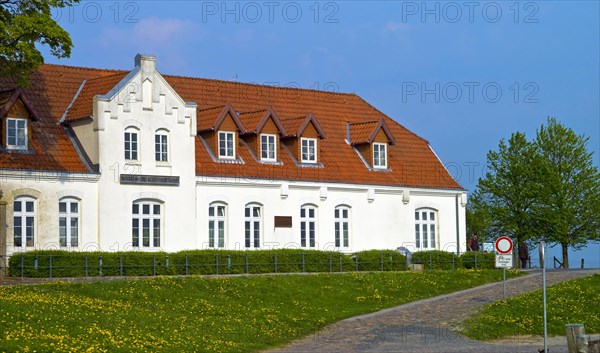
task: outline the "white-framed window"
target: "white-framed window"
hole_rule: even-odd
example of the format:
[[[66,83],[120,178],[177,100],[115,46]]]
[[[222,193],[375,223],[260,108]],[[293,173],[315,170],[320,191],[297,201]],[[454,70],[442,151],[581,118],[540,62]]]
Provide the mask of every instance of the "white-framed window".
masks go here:
[[[301,247],[316,248],[316,207],[311,205],[305,205],[301,207],[300,214],[300,243]]]
[[[154,201],[135,201],[132,205],[132,246],[142,248],[160,248],[161,244],[161,213],[162,204]]]
[[[127,128],[124,133],[124,156],[125,160],[138,160],[138,143],[139,139],[138,130],[134,128]]]
[[[334,211],[335,221],[335,248],[349,248],[350,219],[350,208],[347,206],[337,206]]]
[[[155,160],[159,162],[168,162],[168,135],[167,131],[163,130],[158,130],[155,134]]]
[[[317,138],[301,138],[301,163],[316,163],[317,159],[316,150],[317,142]]]
[[[209,222],[208,227],[209,243],[209,247],[212,248],[218,247],[219,248],[225,248],[225,239],[227,219],[227,205],[222,203],[214,203],[209,205]]]
[[[415,210],[415,244],[417,249],[436,249],[437,211],[431,209],[425,208]]]
[[[13,204],[13,224],[14,246],[17,247],[34,247],[35,241],[35,220],[36,216],[35,207],[35,199],[27,196],[16,197]]]
[[[277,160],[276,145],[276,135],[272,134],[261,134],[261,161],[268,161],[272,162]]]
[[[387,167],[387,144],[385,143],[374,143],[373,146],[373,167],[375,168],[382,169],[386,169]]]
[[[59,245],[62,247],[79,247],[79,229],[80,225],[79,221],[80,217],[79,200],[72,198],[66,198],[59,200]]]
[[[218,134],[219,154],[219,158],[224,158],[231,159],[235,158],[235,132],[221,131]]]
[[[257,204],[250,204],[245,206],[245,248],[260,248],[260,243],[262,227],[262,207]]]
[[[9,149],[28,149],[28,140],[27,135],[28,131],[27,126],[27,119],[19,118],[6,118],[6,147]]]

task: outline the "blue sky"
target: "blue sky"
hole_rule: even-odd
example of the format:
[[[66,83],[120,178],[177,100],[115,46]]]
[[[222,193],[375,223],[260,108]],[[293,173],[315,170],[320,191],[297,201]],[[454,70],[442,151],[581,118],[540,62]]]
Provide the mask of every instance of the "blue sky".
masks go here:
[[[218,1],[84,1],[74,8],[54,11],[54,18],[72,34],[74,48],[70,59],[59,60],[46,54],[46,62],[89,67],[132,69],[134,55],[139,52],[156,55],[158,68],[161,73],[357,93],[373,105],[428,141],[453,175],[467,190],[472,191],[485,170],[486,154],[515,131],[523,131],[531,138],[548,116],[554,116],[578,133],[590,137],[588,148],[593,151],[595,163],[600,165],[600,6],[598,1],[458,1],[454,2],[422,1],[258,1],[254,2]]]

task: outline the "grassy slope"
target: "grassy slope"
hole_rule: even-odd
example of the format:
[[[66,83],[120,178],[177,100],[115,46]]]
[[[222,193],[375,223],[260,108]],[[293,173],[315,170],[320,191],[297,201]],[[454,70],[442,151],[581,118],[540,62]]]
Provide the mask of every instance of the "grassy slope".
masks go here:
[[[463,323],[463,334],[475,339],[485,340],[525,334],[536,335],[543,335],[543,306],[542,291],[538,290],[518,297],[498,302],[489,306]],[[561,283],[548,287],[547,292],[547,305],[548,331],[549,335],[565,335],[565,324],[572,323],[579,323],[584,324],[587,333],[600,333],[600,273],[593,276]]]
[[[282,344],[307,334],[341,319],[420,299],[475,286],[488,282],[501,280],[501,271],[461,271],[414,273],[403,272],[385,273],[302,275],[203,278],[187,277],[183,278],[163,277],[141,280],[83,283],[58,283],[33,286],[0,287],[0,351],[44,351],[65,352],[69,351],[120,352],[152,350],[166,352],[198,351],[215,352],[248,352]]]

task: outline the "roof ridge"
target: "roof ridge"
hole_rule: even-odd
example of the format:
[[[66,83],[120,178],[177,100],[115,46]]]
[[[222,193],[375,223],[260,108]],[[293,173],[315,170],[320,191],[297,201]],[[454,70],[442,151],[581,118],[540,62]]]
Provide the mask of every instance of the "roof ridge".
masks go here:
[[[271,85],[267,84],[254,83],[250,82],[230,81],[221,79],[209,78],[178,75],[161,74],[164,77],[169,77],[187,79],[197,80],[212,81],[216,83],[220,83],[235,84],[251,86],[262,87],[266,87],[276,89],[282,89],[296,91],[305,91],[315,93],[325,93],[333,95],[358,96],[356,93],[350,92],[334,92],[323,90],[296,87],[278,86]]]
[[[295,91],[305,91],[315,93],[324,93],[332,95],[353,96],[359,96],[355,93],[351,92],[335,92],[324,90],[306,88],[282,86],[277,86],[265,84],[247,82],[231,81],[220,79],[179,75],[167,74],[161,72],[162,77],[168,77],[188,79],[196,80],[211,81],[218,83],[236,84],[260,87],[267,87],[275,89],[279,89]],[[99,68],[93,67],[78,66],[59,64],[50,64],[46,63],[41,66],[51,66],[94,71],[105,71],[103,72],[111,71],[115,73],[128,72],[132,70],[122,69]]]
[[[132,70],[128,70],[118,69],[98,68],[81,66],[77,66],[60,64],[53,64],[45,63],[40,66],[51,66],[67,68],[74,69],[86,70],[95,71],[101,71],[108,72],[108,71],[116,73],[128,72]]]

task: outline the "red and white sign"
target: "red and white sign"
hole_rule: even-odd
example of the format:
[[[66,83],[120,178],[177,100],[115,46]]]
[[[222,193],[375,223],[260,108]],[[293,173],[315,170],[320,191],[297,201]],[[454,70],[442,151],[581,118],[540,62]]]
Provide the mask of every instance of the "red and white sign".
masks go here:
[[[496,251],[500,254],[506,255],[511,253],[513,249],[513,242],[509,237],[503,236],[501,237],[500,237],[496,240],[495,245]]]

